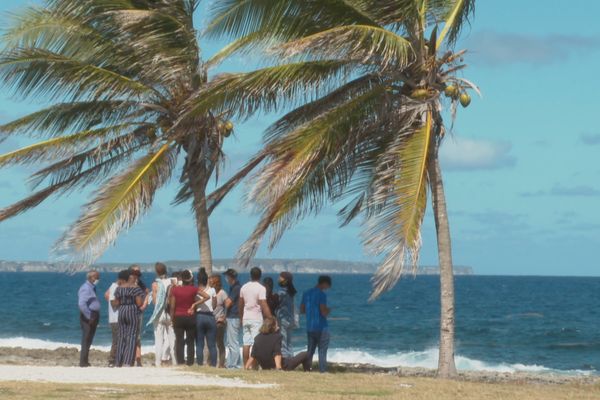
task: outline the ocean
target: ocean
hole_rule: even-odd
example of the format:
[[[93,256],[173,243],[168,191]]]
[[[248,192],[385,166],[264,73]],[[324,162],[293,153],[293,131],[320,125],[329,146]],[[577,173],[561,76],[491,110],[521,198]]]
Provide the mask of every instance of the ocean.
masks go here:
[[[570,374],[596,374],[600,367],[600,278],[565,277],[457,276],[456,281],[456,359],[459,370],[551,372]],[[333,310],[330,323],[331,339],[329,358],[334,362],[368,363],[384,367],[401,366],[435,368],[437,364],[437,345],[439,337],[439,282],[437,276],[421,276],[405,278],[391,291],[372,304],[367,302],[370,286],[368,275],[333,275],[333,288],[328,293],[329,304]],[[54,273],[0,273],[0,296],[3,304],[0,321],[0,347],[46,348],[51,349],[63,346],[77,346],[80,340],[77,304],[77,290],[86,277],[82,274],[69,275]],[[102,298],[103,312],[94,344],[95,348],[106,349],[110,344],[110,332],[107,322],[107,304]],[[295,275],[295,286],[300,292],[316,284],[317,275]],[[100,297],[115,278],[115,274],[103,273],[98,290]],[[302,326],[294,336],[295,347],[300,351],[307,343]],[[152,329],[146,327],[143,333],[143,346],[150,351],[153,343]],[[143,278],[149,286],[153,278],[146,273]]]

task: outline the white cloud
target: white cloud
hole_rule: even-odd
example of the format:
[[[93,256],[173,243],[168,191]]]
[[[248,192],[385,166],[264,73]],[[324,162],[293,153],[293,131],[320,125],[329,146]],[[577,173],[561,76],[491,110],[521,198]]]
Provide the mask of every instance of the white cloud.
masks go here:
[[[492,66],[511,64],[516,63],[536,65],[546,65],[565,61],[574,55],[586,54],[591,51],[600,49],[600,37],[594,36],[550,34],[546,35],[533,35],[517,33],[497,32],[488,30],[479,32],[471,37],[468,43],[473,61]]]
[[[516,161],[515,157],[510,154],[512,146],[507,142],[498,142],[482,139],[475,139],[455,137],[447,137],[440,150],[440,158],[443,167],[448,170],[462,170],[464,171],[496,169],[515,166]]]

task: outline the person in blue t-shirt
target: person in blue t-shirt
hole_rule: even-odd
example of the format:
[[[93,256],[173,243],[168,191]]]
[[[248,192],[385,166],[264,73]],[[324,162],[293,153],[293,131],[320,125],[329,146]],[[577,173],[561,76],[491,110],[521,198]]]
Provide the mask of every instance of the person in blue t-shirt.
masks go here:
[[[331,310],[327,305],[327,297],[325,291],[331,288],[332,281],[330,276],[319,276],[317,286],[303,293],[300,311],[302,314],[306,314],[306,319],[308,346],[308,353],[309,365],[312,365],[312,359],[318,346],[319,365],[319,369],[322,374],[327,371],[327,352],[329,344],[329,335],[327,318]]]

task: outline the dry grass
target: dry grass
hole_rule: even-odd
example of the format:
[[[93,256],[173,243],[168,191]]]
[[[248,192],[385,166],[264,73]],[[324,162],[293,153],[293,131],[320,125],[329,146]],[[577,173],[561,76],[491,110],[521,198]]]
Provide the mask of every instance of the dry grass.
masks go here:
[[[426,399],[441,400],[458,399],[462,400],[513,399],[525,400],[574,399],[582,400],[600,399],[600,385],[545,385],[506,383],[481,383],[458,381],[445,381],[428,378],[405,378],[383,374],[368,374],[346,373],[321,375],[304,373],[227,371],[219,370],[217,374],[223,377],[238,377],[250,382],[277,383],[279,387],[272,389],[194,388],[190,387],[130,386],[80,385],[41,383],[0,382],[0,399],[4,400],[95,399],[143,399],[147,400],[162,399],[176,400],[209,399],[245,400],[254,399],[271,399],[300,400],[315,399],[334,400],[367,399],[422,400]],[[215,374],[215,370],[197,369],[203,373]]]

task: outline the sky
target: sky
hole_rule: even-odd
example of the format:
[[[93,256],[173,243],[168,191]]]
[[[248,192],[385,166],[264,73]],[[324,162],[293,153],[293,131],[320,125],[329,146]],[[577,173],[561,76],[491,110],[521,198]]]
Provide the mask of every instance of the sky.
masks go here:
[[[513,275],[600,275],[598,255],[600,244],[600,128],[595,119],[599,112],[597,94],[600,90],[600,27],[597,23],[600,3],[587,0],[555,1],[551,0],[505,1],[480,1],[476,4],[476,15],[456,48],[469,49],[465,59],[469,66],[462,75],[481,87],[483,98],[474,98],[470,108],[459,110],[452,134],[448,136],[441,150],[455,265],[470,265],[478,274]],[[172,183],[159,191],[153,208],[134,228],[122,235],[100,260],[107,262],[150,262],[160,260],[188,260],[199,258],[194,221],[188,205],[173,207],[171,203],[178,187]],[[34,210],[0,224],[0,260],[48,260],[53,244],[76,218],[92,193],[91,189],[48,201]],[[335,208],[331,207],[295,226],[271,253],[263,246],[257,256],[280,258],[314,258],[367,261],[378,261],[364,252],[360,238],[360,222],[339,229]],[[258,218],[243,202],[245,187],[240,187],[227,198],[211,217],[210,224],[214,257],[231,258],[252,229]],[[261,115],[236,126],[235,137],[226,144],[227,174],[242,165],[260,146],[262,132],[278,115]],[[28,193],[27,176],[32,171],[22,166],[0,169],[0,207],[13,203]],[[39,100],[18,101],[3,89],[0,93],[0,122],[5,122],[42,107],[44,103]],[[421,265],[438,265],[433,217],[429,212],[424,220]],[[221,66],[221,71],[245,71],[258,60],[235,58]],[[208,57],[225,44],[202,39],[203,54]],[[36,1],[1,2],[0,12],[5,13]],[[20,138],[0,143],[0,152],[6,152],[26,143]],[[207,17],[203,6],[198,12],[197,25],[204,26]]]

